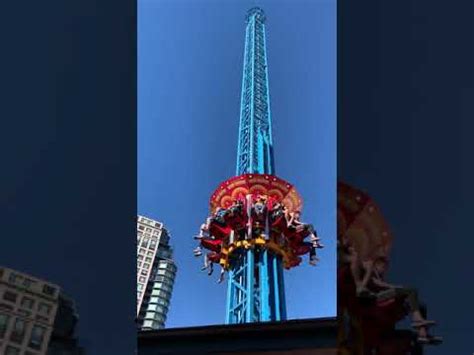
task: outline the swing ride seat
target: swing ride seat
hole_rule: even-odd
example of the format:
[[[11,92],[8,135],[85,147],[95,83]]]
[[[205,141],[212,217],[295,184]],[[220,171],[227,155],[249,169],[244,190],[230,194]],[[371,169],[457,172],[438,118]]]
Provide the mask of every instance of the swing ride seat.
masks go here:
[[[221,250],[222,245],[222,241],[218,239],[203,238],[202,240],[201,238],[201,245],[202,247],[211,251],[218,252]]]
[[[242,229],[246,227],[247,222],[247,218],[245,218],[245,214],[243,213],[238,213],[240,214],[233,213],[235,214],[229,214],[226,218],[226,223],[229,229],[229,234],[232,229],[236,231],[242,230]]]
[[[279,235],[280,234],[287,232],[287,222],[285,217],[283,216],[285,215],[280,215],[282,216],[278,216],[275,220],[271,222],[271,228],[272,232]]]
[[[309,243],[301,243],[303,244],[293,246],[293,253],[298,256],[304,255],[310,252],[311,248],[311,244]]]
[[[219,263],[221,259],[221,253],[215,252],[211,252],[207,253],[208,260],[214,263]]]
[[[224,240],[228,238],[232,229],[227,225],[228,226],[223,226],[220,224],[214,221],[212,221],[209,226],[209,233],[217,239]]]
[[[352,311],[355,316],[359,319],[361,328],[364,334],[364,343],[368,346],[374,347],[382,344],[385,336],[392,333],[395,329],[396,323],[404,318],[407,314],[407,309],[405,305],[405,297],[401,296],[389,298],[381,300],[374,299],[370,300],[362,300],[354,295],[352,297],[356,298]]]

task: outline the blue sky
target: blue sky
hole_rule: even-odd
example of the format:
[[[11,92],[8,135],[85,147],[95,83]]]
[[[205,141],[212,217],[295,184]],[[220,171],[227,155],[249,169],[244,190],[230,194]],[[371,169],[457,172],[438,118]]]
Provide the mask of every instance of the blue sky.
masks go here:
[[[336,313],[336,16],[336,0],[289,1],[203,0],[138,0],[138,213],[164,222],[171,232],[178,272],[166,327],[176,327],[224,323],[226,284],[216,284],[218,271],[210,277],[200,271],[201,261],[191,255],[196,243],[192,238],[207,215],[209,196],[220,182],[234,175],[237,139],[246,11],[253,6],[262,6],[267,16],[267,45],[276,170],[278,176],[296,185],[304,200],[303,219],[315,225],[326,247],[318,253],[321,261],[317,267],[309,267],[306,256],[301,267],[285,272],[287,306],[289,319],[332,316]]]

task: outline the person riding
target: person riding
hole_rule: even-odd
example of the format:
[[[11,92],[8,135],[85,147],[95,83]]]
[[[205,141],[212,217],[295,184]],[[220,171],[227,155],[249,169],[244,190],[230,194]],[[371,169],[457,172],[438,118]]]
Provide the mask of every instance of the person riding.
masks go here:
[[[345,238],[341,238],[341,240],[338,240],[338,261],[341,265],[341,267],[346,267],[348,270],[356,290],[356,295],[361,297],[370,296],[371,294],[365,285],[367,284],[368,280],[368,273],[363,273],[364,267],[364,262],[360,259],[358,254],[356,250],[352,244]],[[362,275],[365,275],[363,280]]]
[[[254,209],[257,214],[261,214],[265,212],[266,211],[266,207],[267,197],[263,195],[257,195],[254,205]]]
[[[202,250],[201,245],[203,240],[214,240],[215,238],[210,233],[211,223],[216,223],[222,226],[226,226],[225,218],[224,218],[228,211],[220,207],[217,207],[213,215],[207,218],[205,223],[201,225],[199,234],[193,238],[200,241],[199,245],[193,250],[194,256],[198,257],[202,255]]]
[[[209,220],[208,218],[208,225],[209,227],[210,223],[214,222],[218,224],[223,227],[227,226],[226,225],[225,218],[229,211],[221,207],[217,207],[212,217],[211,216]]]
[[[243,201],[239,199],[235,199],[232,204],[228,209],[228,214],[226,215],[227,221],[229,225],[235,232],[238,240],[244,239],[245,235],[246,219],[246,215],[244,215],[244,205]]]
[[[319,261],[319,258],[317,258],[316,251],[316,247],[313,245],[311,245],[311,248],[309,252],[309,264],[313,266],[316,266],[318,261]]]
[[[271,235],[273,239],[277,244],[284,245],[284,232],[286,228],[287,224],[285,213],[285,208],[282,202],[276,201],[272,206],[269,213],[269,217],[271,226]]]
[[[399,297],[403,297],[408,307],[412,320],[412,326],[417,332],[417,342],[424,344],[433,344],[442,342],[442,337],[432,336],[428,334],[428,327],[434,325],[435,321],[426,320],[421,313],[419,303],[417,291],[414,289],[401,286],[393,285],[384,281],[384,277],[388,266],[388,260],[384,255],[380,255],[370,262],[364,263],[364,270],[367,276],[362,281],[359,287],[362,289],[366,288],[379,299]]]
[[[270,217],[272,221],[274,221],[278,219],[279,217],[283,217],[284,215],[284,206],[281,202],[278,202],[274,203],[270,211]]]
[[[252,222],[253,231],[255,235],[259,235],[263,234],[265,230],[265,226],[267,209],[267,197],[262,195],[257,195],[257,196],[251,210]]]
[[[211,217],[209,217],[206,222],[201,225],[200,230],[198,235],[193,238],[196,240],[201,240],[205,238],[212,238],[209,234],[209,226]],[[194,256],[198,257],[202,255],[202,250],[199,242],[199,245],[193,250]]]
[[[298,233],[303,233],[307,232],[310,236],[310,240],[315,248],[322,248],[325,246],[320,243],[320,239],[317,235],[317,233],[313,226],[314,225],[302,223],[300,219],[301,213],[300,211],[288,212],[289,217],[288,224],[287,223],[288,228],[291,232]]]
[[[240,215],[243,211],[243,201],[239,199],[235,199],[234,198],[233,203],[228,209],[230,214],[233,215]]]
[[[203,271],[208,270],[208,274],[209,276],[213,274],[214,268],[214,263],[219,263],[221,256],[221,252],[212,251],[204,255],[204,266],[200,269]],[[225,270],[221,265],[221,269],[219,277],[217,283],[222,283],[224,279],[225,271]]]

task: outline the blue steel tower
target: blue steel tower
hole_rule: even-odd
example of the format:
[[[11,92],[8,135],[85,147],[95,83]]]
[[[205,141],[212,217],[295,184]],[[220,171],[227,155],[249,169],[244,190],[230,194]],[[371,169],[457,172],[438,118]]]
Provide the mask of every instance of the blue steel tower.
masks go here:
[[[253,8],[247,13],[242,83],[239,132],[236,175],[247,173],[274,174],[270,105],[266,49],[265,28],[265,14],[260,8]]]
[[[248,11],[246,22],[245,46],[241,96],[240,119],[236,171],[237,176],[244,174],[264,174],[275,175],[274,166],[272,131],[265,32],[265,14],[261,8],[253,8]],[[227,324],[267,321],[286,320],[286,310],[282,261],[281,256],[268,249],[263,249],[258,252],[254,249],[247,249],[229,271],[228,282],[226,320]]]

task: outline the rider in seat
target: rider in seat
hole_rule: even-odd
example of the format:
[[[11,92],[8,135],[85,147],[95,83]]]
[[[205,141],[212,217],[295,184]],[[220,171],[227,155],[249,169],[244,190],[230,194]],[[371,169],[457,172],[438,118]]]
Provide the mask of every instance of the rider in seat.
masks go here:
[[[287,227],[287,222],[285,212],[286,207],[280,202],[275,202],[272,206],[270,211],[269,216],[271,227],[271,234],[273,241],[280,245],[284,246],[284,238],[283,234]]]
[[[204,238],[210,238],[209,233],[209,223],[205,223],[201,225],[199,235],[195,236],[194,239],[199,240],[203,239]],[[199,243],[199,245],[193,250],[194,256],[198,257],[202,255],[202,250]],[[208,220],[210,219],[209,217]]]
[[[244,204],[242,200],[238,199],[233,201],[232,206],[228,208],[228,212],[226,216],[226,221],[229,227],[235,231],[238,240],[243,240],[245,236],[246,218],[247,217],[244,211]]]
[[[384,281],[384,276],[386,272],[388,264],[388,260],[385,256],[380,255],[371,262],[364,264],[365,271],[368,277],[364,277],[361,286],[363,288],[365,287],[376,296],[378,300],[382,300],[390,298],[394,298],[403,297],[409,309],[412,320],[412,326],[417,332],[417,339],[420,344],[437,344],[443,341],[441,337],[429,335],[427,328],[435,324],[435,321],[426,320],[421,313],[419,305],[418,295],[415,289],[407,288],[390,284]]]
[[[300,211],[289,212],[288,229],[290,232],[304,235],[304,238],[308,233],[310,236],[310,240],[313,244],[315,248],[322,248],[325,246],[319,242],[320,238],[318,237],[313,225],[301,222],[300,218],[301,214]]]
[[[221,256],[221,252],[212,251],[208,253],[207,253],[204,258],[204,266],[200,269],[203,270],[208,270],[208,274],[209,276],[213,274],[214,268],[214,263],[219,263]],[[225,270],[221,265],[221,271],[217,283],[222,283],[224,279]]]
[[[252,207],[251,213],[252,221],[252,228],[255,236],[261,236],[265,231],[266,218],[267,210],[267,196],[257,195]]]

